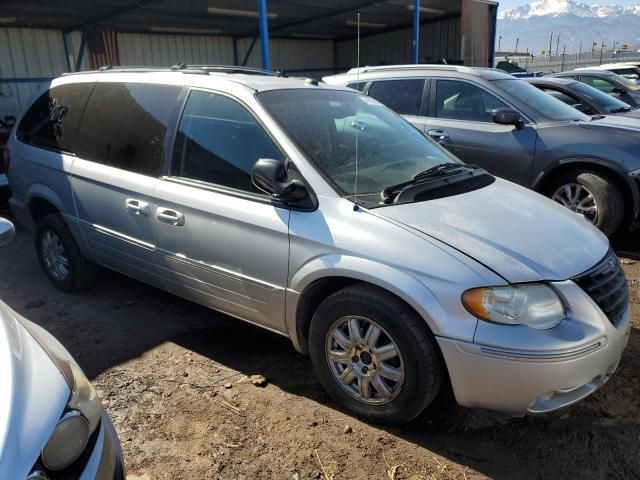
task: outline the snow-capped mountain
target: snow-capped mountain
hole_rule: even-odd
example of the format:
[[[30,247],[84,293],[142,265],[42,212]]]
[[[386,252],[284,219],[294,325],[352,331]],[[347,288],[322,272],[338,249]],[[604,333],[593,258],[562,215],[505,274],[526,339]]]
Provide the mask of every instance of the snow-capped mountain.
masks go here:
[[[500,12],[498,16],[498,20],[511,20],[513,21],[530,19],[534,17],[557,17],[565,15],[573,15],[584,18],[614,18],[631,14],[640,15],[640,4],[631,6],[609,5],[596,5],[592,6],[582,3],[576,2],[569,0],[538,0],[526,5],[513,9]]]
[[[523,51],[528,48],[531,53],[538,53],[542,50],[548,50],[550,34],[554,31],[553,50],[556,48],[557,35],[560,35],[559,51],[562,52],[565,44],[568,52],[577,52],[582,44],[583,51],[592,49],[592,42],[603,42],[611,48],[616,41],[616,45],[628,44],[632,46],[640,45],[640,4],[628,6],[612,5],[589,5],[571,0],[539,0],[516,8],[499,12],[498,17],[497,42],[501,35],[500,50],[514,50],[517,37],[519,40],[519,50]]]

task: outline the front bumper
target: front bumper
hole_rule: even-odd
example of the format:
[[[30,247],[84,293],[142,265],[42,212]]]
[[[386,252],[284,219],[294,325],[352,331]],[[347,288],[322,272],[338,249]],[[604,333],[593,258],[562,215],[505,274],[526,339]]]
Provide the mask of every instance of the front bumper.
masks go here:
[[[445,338],[437,338],[446,363],[457,402],[462,406],[483,408],[515,414],[540,413],[553,411],[575,403],[592,393],[609,379],[616,369],[629,337],[631,310],[630,306],[615,328],[607,329],[607,334],[570,349],[549,351],[511,350]]]
[[[80,480],[125,480],[125,467],[120,444],[116,432],[108,415],[103,413],[96,442],[78,478]]]

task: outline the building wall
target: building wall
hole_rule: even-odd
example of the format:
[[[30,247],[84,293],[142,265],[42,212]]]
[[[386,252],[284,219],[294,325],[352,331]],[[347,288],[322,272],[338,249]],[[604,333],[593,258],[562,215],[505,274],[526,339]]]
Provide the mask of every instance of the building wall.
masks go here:
[[[426,63],[432,63],[446,58],[449,63],[462,62],[461,51],[460,18],[454,18],[437,22],[421,25],[420,32],[420,61]],[[361,38],[360,53],[360,65],[401,64],[412,63],[412,28]],[[337,43],[337,65],[343,69],[356,66],[357,60],[357,40],[354,39]]]
[[[81,32],[75,31],[64,35],[60,30],[0,27],[0,117],[11,115],[18,116],[36,93],[45,87],[49,80],[75,68],[82,37]],[[121,64],[140,66],[171,66],[179,61],[194,64],[234,64],[234,39],[227,36],[165,34],[155,33],[118,33],[118,41]],[[356,65],[356,40],[338,42],[335,46],[333,40],[291,39],[272,38],[270,42],[272,69],[288,71],[294,75],[318,78]],[[422,60],[430,62],[445,58],[451,61],[460,61],[460,20],[456,18],[421,26],[420,55]],[[361,41],[361,65],[385,63],[409,63],[411,59],[411,28],[374,36],[364,37]],[[247,58],[246,66],[261,67],[260,41],[256,41]],[[243,62],[252,42],[251,37],[236,40],[238,64]],[[87,48],[80,70],[89,69]]]

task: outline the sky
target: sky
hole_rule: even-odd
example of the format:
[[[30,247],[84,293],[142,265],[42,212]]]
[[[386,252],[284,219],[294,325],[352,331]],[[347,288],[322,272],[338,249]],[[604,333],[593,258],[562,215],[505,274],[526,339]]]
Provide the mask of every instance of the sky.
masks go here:
[[[593,5],[599,4],[604,5],[633,5],[640,4],[640,0],[576,0],[582,3]],[[505,10],[517,7],[531,2],[534,0],[499,0],[499,10]]]

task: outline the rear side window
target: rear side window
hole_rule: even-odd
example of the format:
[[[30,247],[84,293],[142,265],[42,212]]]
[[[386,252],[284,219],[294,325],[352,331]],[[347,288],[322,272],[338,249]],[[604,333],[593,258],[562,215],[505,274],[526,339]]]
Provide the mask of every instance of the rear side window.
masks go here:
[[[228,97],[218,94],[200,91],[192,91],[187,100],[176,138],[172,164],[172,175],[222,186],[247,192],[265,194],[252,185],[251,172],[254,165],[260,158],[269,158],[284,161],[284,157],[267,133],[248,110],[238,102]]]
[[[509,108],[503,102],[479,87],[466,82],[451,80],[438,80],[436,92],[436,117],[441,118],[493,123],[493,110]]]
[[[364,89],[367,83],[366,81],[361,81],[363,82],[359,82],[351,83],[347,84],[346,86],[350,88],[355,89],[362,92]]]
[[[127,83],[98,83],[88,103],[78,137],[78,155],[84,159],[136,173],[151,176],[159,175],[164,160],[163,156],[165,136],[174,111],[177,107],[177,100],[180,93],[180,86]]]
[[[55,87],[42,94],[32,105],[26,113],[20,123],[17,130],[17,136],[20,141],[33,145],[67,153],[75,153],[76,141],[75,135],[88,99],[95,84],[91,83],[79,83]]]
[[[369,89],[368,94],[398,114],[407,115],[419,116],[421,113],[424,85],[425,81],[420,79],[405,79],[401,80],[389,80],[374,82]]]

